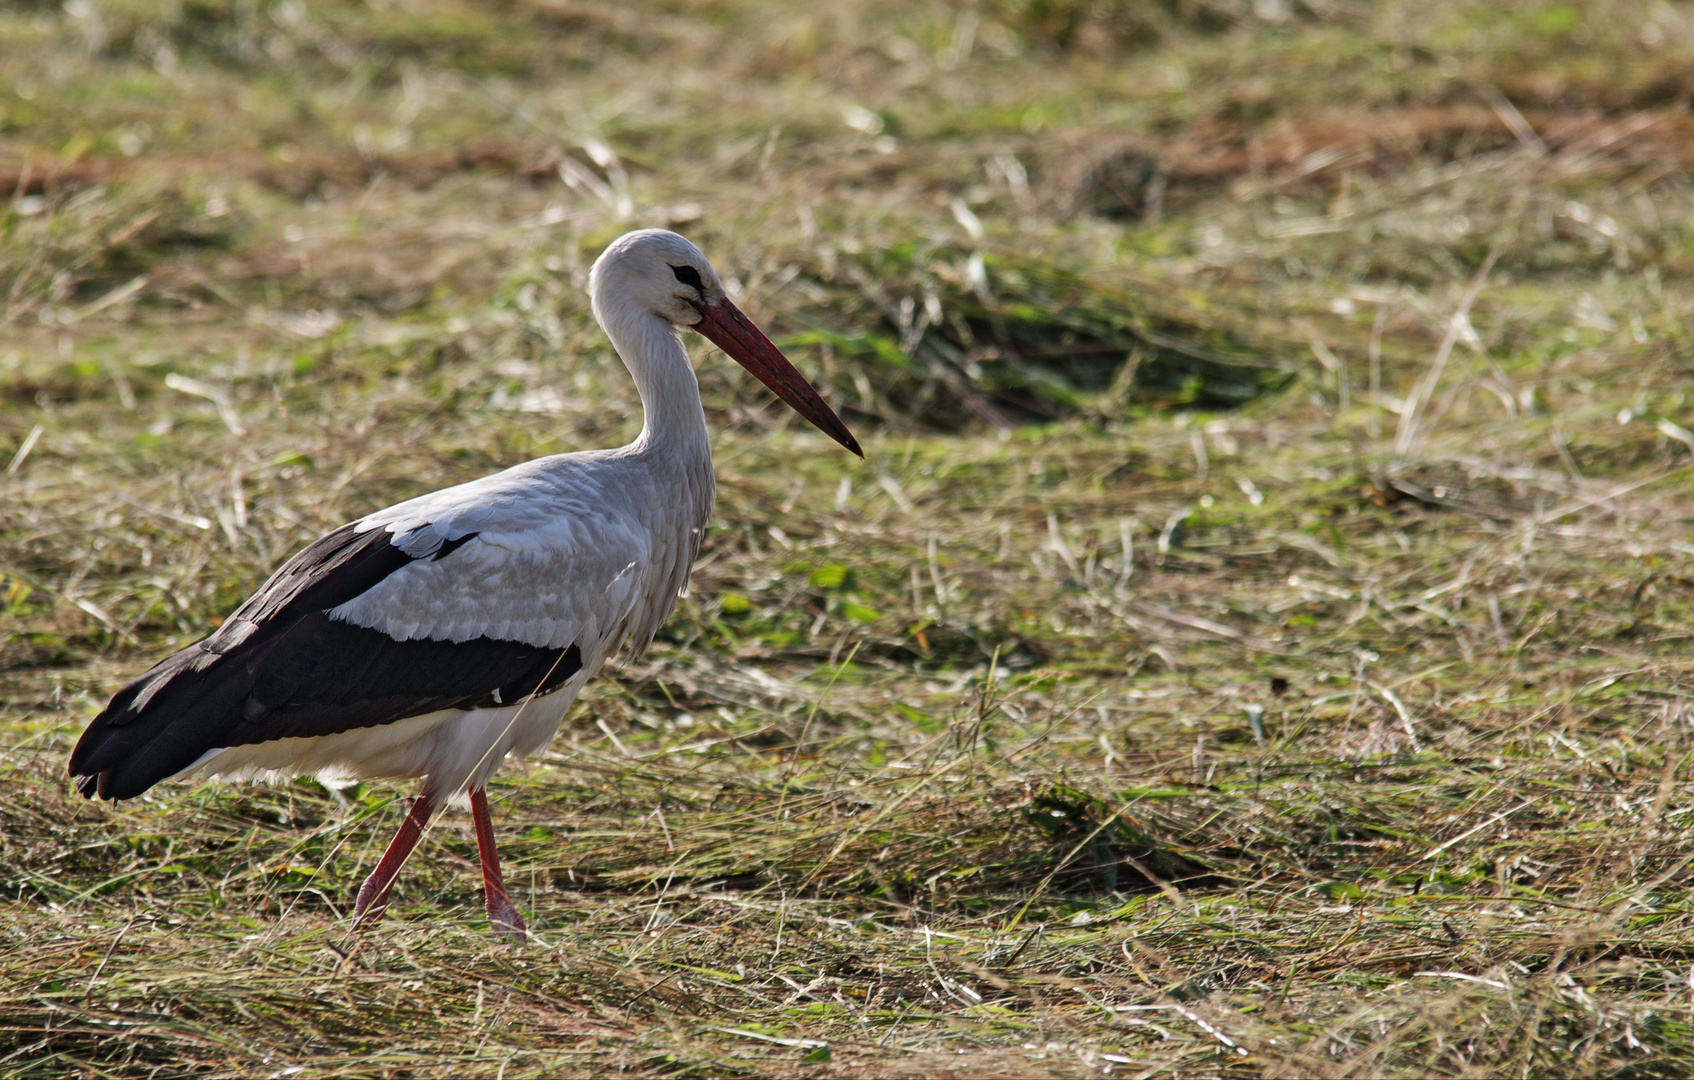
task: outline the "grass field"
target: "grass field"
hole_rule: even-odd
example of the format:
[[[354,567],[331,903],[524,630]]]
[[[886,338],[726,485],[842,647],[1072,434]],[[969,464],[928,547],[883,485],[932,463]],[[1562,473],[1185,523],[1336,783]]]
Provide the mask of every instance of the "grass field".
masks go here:
[[[1694,1071],[1694,664],[1694,334],[1694,4],[1641,0],[1092,0],[776,2],[72,0],[0,9],[0,1076],[85,1076],[1685,1076]],[[542,760],[510,763],[491,787],[510,880],[534,932],[516,947],[488,935],[467,814],[438,818],[377,929],[353,935],[348,901],[404,811],[404,787],[166,785],[120,807],[83,802],[63,776],[67,749],[110,693],[161,656],[206,634],[293,549],[362,511],[538,455],[625,442],[640,427],[640,402],[587,311],[585,269],[613,236],[651,224],[683,230],[857,430],[869,460],[843,454],[695,340],[721,477],[718,515],[687,596],[652,651],[593,682]]]

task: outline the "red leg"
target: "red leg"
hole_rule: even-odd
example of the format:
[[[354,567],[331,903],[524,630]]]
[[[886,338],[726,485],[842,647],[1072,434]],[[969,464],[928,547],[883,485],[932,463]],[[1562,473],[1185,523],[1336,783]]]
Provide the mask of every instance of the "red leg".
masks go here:
[[[414,800],[410,811],[373,872],[363,883],[358,893],[354,910],[356,925],[362,928],[379,917],[386,909],[391,888],[400,870],[419,840],[435,808],[435,800],[426,795],[421,795]]]
[[[491,928],[497,934],[520,939],[526,932],[525,921],[505,890],[495,841],[487,796],[484,788],[477,788],[469,793],[485,888],[485,903]]]

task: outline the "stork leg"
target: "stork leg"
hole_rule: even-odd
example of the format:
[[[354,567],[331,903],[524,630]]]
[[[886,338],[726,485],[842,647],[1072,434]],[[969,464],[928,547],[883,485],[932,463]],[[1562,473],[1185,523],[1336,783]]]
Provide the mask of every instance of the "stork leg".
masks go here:
[[[357,895],[354,911],[356,926],[362,929],[385,911],[395,878],[421,837],[436,806],[436,801],[427,794],[415,798],[410,811],[373,872],[363,883]]]
[[[512,938],[522,938],[526,932],[526,925],[518,909],[505,890],[493,829],[486,791],[479,787],[469,792],[485,890],[485,904],[491,928],[495,933]]]

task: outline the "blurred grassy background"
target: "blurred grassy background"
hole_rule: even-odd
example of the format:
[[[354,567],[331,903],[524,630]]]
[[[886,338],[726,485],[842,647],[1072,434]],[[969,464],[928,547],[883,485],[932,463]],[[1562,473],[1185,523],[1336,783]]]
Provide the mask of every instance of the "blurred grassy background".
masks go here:
[[[1691,630],[1689,315],[1694,236],[1694,4],[1160,0],[811,5],[73,0],[0,10],[0,771],[0,1071],[8,1075],[530,1075],[1684,1075],[1693,1068],[1686,646]],[[611,237],[652,224],[683,230],[866,440],[866,464],[832,451],[738,369],[698,347],[722,490],[695,584],[655,651],[592,685],[544,761],[510,765],[496,786],[512,874],[537,935],[515,951],[486,938],[467,819],[445,816],[411,864],[389,922],[357,941],[338,917],[400,814],[399,788],[169,786],[116,810],[70,796],[62,757],[84,722],[127,677],[206,632],[300,543],[370,508],[538,455],[623,442],[639,429],[639,401],[587,311],[585,269]]]

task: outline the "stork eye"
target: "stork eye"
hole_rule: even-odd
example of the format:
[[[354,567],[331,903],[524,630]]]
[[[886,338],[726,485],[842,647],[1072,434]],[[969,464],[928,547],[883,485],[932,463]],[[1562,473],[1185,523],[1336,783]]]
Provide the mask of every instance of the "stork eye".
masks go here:
[[[689,265],[677,266],[672,265],[672,269],[675,277],[678,281],[693,288],[697,291],[703,291],[703,282],[697,269]]]

